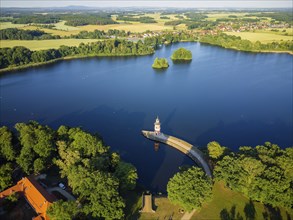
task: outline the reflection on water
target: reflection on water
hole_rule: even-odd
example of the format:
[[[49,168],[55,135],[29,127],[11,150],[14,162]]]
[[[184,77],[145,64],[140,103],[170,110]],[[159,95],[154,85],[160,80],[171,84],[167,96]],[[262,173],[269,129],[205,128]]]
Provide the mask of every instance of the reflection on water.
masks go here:
[[[157,152],[159,149],[159,143],[158,142],[154,142],[154,150]]]
[[[25,122],[29,120],[35,120],[56,128],[63,124],[70,126],[80,126],[92,132],[97,132],[102,135],[105,141],[113,150],[118,151],[124,159],[134,164],[138,169],[139,179],[147,188],[159,191],[165,191],[168,179],[184,164],[194,164],[189,158],[174,149],[162,144],[159,146],[141,136],[141,129],[152,130],[154,118],[158,115],[162,122],[162,132],[175,136],[197,146],[205,146],[208,142],[216,140],[225,146],[235,149],[239,146],[248,145],[254,146],[269,141],[278,144],[282,147],[293,146],[292,111],[292,56],[284,54],[260,54],[246,53],[195,43],[181,43],[163,47],[151,56],[119,58],[115,57],[83,59],[59,62],[45,66],[41,66],[0,76],[0,121],[1,125],[13,126],[16,122]],[[193,52],[193,60],[187,64],[177,64],[172,62],[170,58],[173,51],[180,47],[185,47]],[[170,65],[168,69],[159,73],[151,67],[155,57],[166,57]]]

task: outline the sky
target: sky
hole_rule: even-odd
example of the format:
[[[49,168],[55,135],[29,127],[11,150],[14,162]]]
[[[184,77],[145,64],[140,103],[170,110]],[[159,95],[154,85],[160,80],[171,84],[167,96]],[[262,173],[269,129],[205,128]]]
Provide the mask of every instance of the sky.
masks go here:
[[[146,0],[121,0],[111,1],[93,0],[89,1],[85,0],[61,0],[57,1],[45,0],[20,0],[16,1],[12,0],[0,0],[1,7],[55,7],[74,6],[72,5],[79,6],[102,7],[130,7],[134,6],[139,7],[164,7],[187,8],[208,8],[212,7],[221,8],[277,8],[292,8],[293,2],[292,0],[268,0],[256,0],[252,1],[248,0],[230,0],[226,1],[216,0],[209,0],[199,1],[195,0],[179,1],[181,0],[176,1],[160,0],[156,1]]]

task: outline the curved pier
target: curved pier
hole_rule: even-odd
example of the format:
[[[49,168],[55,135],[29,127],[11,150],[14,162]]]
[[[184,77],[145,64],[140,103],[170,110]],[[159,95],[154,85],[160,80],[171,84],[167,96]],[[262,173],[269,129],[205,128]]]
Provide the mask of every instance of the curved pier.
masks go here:
[[[176,149],[190,157],[193,160],[200,166],[204,169],[205,173],[210,177],[212,177],[212,173],[210,168],[207,162],[204,158],[204,154],[196,147],[192,145],[187,142],[172,136],[166,135],[162,133],[156,134],[155,132],[142,130],[142,134],[147,138],[156,141],[161,142],[175,148]]]

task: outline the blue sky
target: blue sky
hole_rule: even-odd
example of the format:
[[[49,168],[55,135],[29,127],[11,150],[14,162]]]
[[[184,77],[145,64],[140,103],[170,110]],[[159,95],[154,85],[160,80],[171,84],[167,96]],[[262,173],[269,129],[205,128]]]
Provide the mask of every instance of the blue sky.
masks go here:
[[[123,0],[109,1],[91,0],[93,1],[81,0],[61,0],[57,1],[41,0],[20,0],[16,1],[10,0],[1,0],[1,7],[59,7],[71,5],[76,5],[98,7],[129,7],[133,6],[144,7],[165,7],[196,8],[217,7],[226,8],[230,7],[249,8],[292,8],[292,1],[274,0],[269,1],[261,0],[256,0],[252,1],[246,0],[247,1],[235,0],[224,1],[218,0],[213,0],[197,1],[193,0],[185,1],[174,1],[162,0],[158,1],[142,0],[133,0],[127,1]]]

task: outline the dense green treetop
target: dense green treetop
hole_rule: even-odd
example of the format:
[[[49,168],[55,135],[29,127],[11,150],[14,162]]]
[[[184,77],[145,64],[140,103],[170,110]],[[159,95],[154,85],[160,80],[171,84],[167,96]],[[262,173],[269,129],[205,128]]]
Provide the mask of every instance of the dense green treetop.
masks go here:
[[[188,211],[201,207],[203,203],[209,201],[212,197],[212,183],[211,179],[207,176],[201,168],[193,167],[186,171],[180,172],[170,179],[167,186],[168,198],[172,203],[177,204],[181,206]]]
[[[136,18],[138,17],[127,16],[119,15],[117,18],[117,20],[130,21],[132,21],[144,23],[157,23],[157,22],[153,17],[145,16],[140,17]]]
[[[94,42],[86,44],[82,43],[77,47],[73,46],[62,46],[58,49],[52,49],[36,51],[32,51],[24,47],[19,46],[11,48],[0,48],[0,69],[3,68],[35,63],[45,62],[64,57],[71,56],[119,56],[142,55],[150,54],[154,53],[154,49],[152,45],[145,43],[147,42],[138,41],[137,43],[130,41],[122,40],[107,40]]]
[[[119,154],[110,151],[110,147],[106,146],[99,135],[95,134],[91,134],[79,128],[73,128],[62,126],[56,131],[47,126],[42,125],[34,121],[27,123],[17,123],[15,126],[17,132],[14,137],[7,127],[0,127],[0,190],[2,191],[13,184],[11,176],[14,169],[18,166],[27,174],[44,172],[53,165],[56,165],[61,176],[67,179],[69,186],[81,205],[76,210],[76,204],[69,202],[60,202],[54,203],[47,213],[55,220],[60,216],[64,219],[72,219],[73,216],[77,215],[82,219],[100,218],[107,219],[122,219],[124,215],[125,202],[121,196],[122,192],[127,194],[126,191],[134,189],[136,185],[137,175],[137,171],[134,166],[121,160]],[[15,146],[18,146],[19,150],[15,150]]]
[[[62,20],[66,21],[65,25],[75,26],[79,26],[92,24],[93,25],[98,25],[115,24],[118,22],[113,21],[110,14],[101,12],[96,12],[98,13],[65,13],[55,14],[57,13],[51,14],[18,14],[20,13],[11,14],[13,17],[12,23],[23,24],[27,24],[31,23],[38,24],[53,24],[58,22]]]
[[[69,185],[82,203],[82,213],[86,216],[100,217],[108,219],[121,219],[124,215],[123,211],[125,204],[119,193],[121,191],[134,189],[137,177],[137,171],[133,165],[121,161],[120,156],[116,153],[110,153],[108,145],[106,147],[98,135],[93,135],[78,128],[69,128],[64,126],[60,126],[57,132],[59,139],[57,143],[59,158],[55,162],[60,169],[60,173],[62,177],[67,177]]]
[[[65,201],[59,200],[55,202],[48,208],[47,213],[51,220],[58,220],[60,219],[65,220],[70,220],[79,212],[76,201]]]
[[[180,48],[175,51],[173,53],[171,57],[172,60],[192,60],[192,55],[191,51],[184,48]]]
[[[99,25],[116,24],[117,22],[113,20],[112,19],[110,14],[102,13],[80,13],[76,14],[68,14],[60,15],[60,19],[64,20],[66,21],[65,25],[75,26],[92,25]]]
[[[212,158],[217,159],[221,157],[225,151],[226,148],[221,146],[220,145],[218,142],[214,141],[207,144],[209,145],[207,145],[209,156]]]
[[[60,36],[58,35],[53,36],[53,35],[45,33],[44,31],[38,30],[25,30],[14,28],[6,28],[8,29],[4,29],[0,30],[0,40],[36,40],[55,39],[60,39]]]
[[[134,189],[136,185],[136,181],[138,177],[136,168],[131,164],[130,163],[126,163],[122,161],[120,161],[117,166],[115,170],[114,175],[116,177],[120,180],[120,189],[123,191],[129,190],[133,190]]]
[[[0,164],[0,191],[2,191],[7,188],[7,187],[12,185],[12,179],[11,175],[13,168],[12,170],[12,165],[11,163],[7,163],[3,165]]]
[[[56,147],[54,143],[55,133],[52,129],[47,126],[40,125],[40,124],[34,121],[32,121],[26,124],[24,123],[18,123],[14,126],[19,133],[19,140],[22,147],[20,154],[17,158],[17,162],[27,174],[38,173],[48,166],[52,163],[52,159],[56,151]]]
[[[217,161],[214,171],[214,175],[215,179],[224,181],[227,186],[234,190],[244,193],[245,195],[253,200],[274,206],[280,206],[288,208],[292,208],[293,204],[293,158],[293,147],[283,150],[278,145],[267,142],[263,145],[259,145],[254,148],[248,146],[240,147],[238,153],[231,152]]]
[[[241,37],[230,35],[228,35],[224,33],[222,33],[215,35],[210,35],[212,34],[201,36],[199,39],[200,42],[207,43],[214,45],[217,45],[226,48],[235,48],[239,50],[246,51],[266,51],[264,50],[271,51],[293,51],[293,40],[289,41],[272,42],[270,43],[264,44],[259,41],[253,42],[246,40],[241,39]]]
[[[168,68],[169,66],[169,64],[166,58],[157,58],[159,57],[155,58],[154,62],[152,66],[153,68],[157,69],[161,69]]]
[[[4,126],[0,128],[0,158],[2,157],[6,159],[7,161],[11,161],[15,159],[15,157],[16,153],[12,143],[12,132],[6,127]]]

